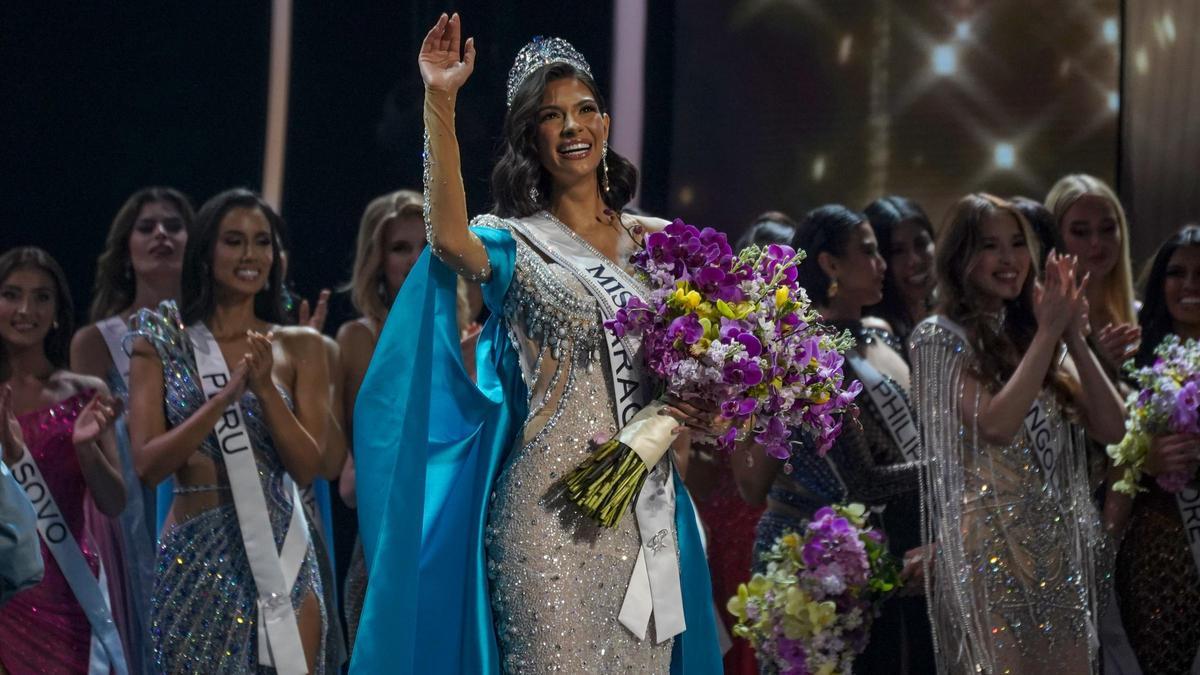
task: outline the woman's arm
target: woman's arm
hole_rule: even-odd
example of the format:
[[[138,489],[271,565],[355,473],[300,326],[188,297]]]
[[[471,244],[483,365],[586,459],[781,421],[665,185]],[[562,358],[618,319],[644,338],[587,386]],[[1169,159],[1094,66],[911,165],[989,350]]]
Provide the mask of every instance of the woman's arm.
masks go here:
[[[450,17],[443,14],[424,39],[419,57],[419,66],[425,86],[424,120],[428,142],[428,161],[429,175],[427,186],[428,237],[431,250],[444,262],[461,275],[473,281],[486,281],[490,275],[490,267],[485,248],[476,236],[469,231],[465,191],[461,174],[460,153],[455,130],[455,109],[457,93],[472,73],[476,54],[473,38],[467,39],[464,50],[461,41],[461,20],[457,14]]]
[[[110,517],[118,516],[124,508],[126,500],[126,490],[121,471],[112,424],[118,414],[117,403],[110,397],[107,386],[99,378],[85,377],[76,386],[94,390],[95,394],[75,420],[72,439],[77,455],[83,477],[99,510]]]
[[[321,335],[322,341],[325,350],[329,372],[330,392],[328,431],[322,465],[321,477],[332,481],[337,478],[345,463],[348,451],[348,441],[344,430],[343,381],[341,370],[339,345],[331,338]]]
[[[307,486],[321,473],[330,416],[330,386],[328,362],[325,345],[319,334],[308,328],[291,327],[277,331],[274,339],[252,332],[248,385],[261,403],[266,423],[283,465],[299,486]],[[295,411],[291,410],[275,385],[272,375],[274,342],[287,354],[294,374],[292,395]]]
[[[969,426],[976,423],[980,435],[984,441],[994,444],[1007,444],[1022,431],[1025,417],[1041,390],[1045,376],[1057,351],[1057,334],[1040,326],[1030,346],[1011,377],[994,395],[975,378],[964,374],[960,407],[963,420]]]
[[[91,324],[81,329],[73,336],[70,347],[70,368],[72,372],[104,379],[108,377],[108,372],[112,365],[112,360],[102,334],[96,324]]]
[[[745,502],[755,506],[764,504],[771,486],[783,466],[783,461],[767,455],[763,446],[751,440],[738,444],[731,457],[730,466],[740,495]]]
[[[1124,426],[1126,411],[1119,394],[1084,337],[1079,332],[1069,331],[1067,343],[1069,353],[1081,385],[1081,394],[1078,401],[1082,410],[1084,427],[1091,438],[1106,445],[1119,443],[1125,432]]]
[[[131,361],[131,385],[128,420],[134,467],[143,484],[152,487],[182,468],[212,430],[229,404],[240,397],[246,385],[247,366],[243,360],[232,370],[230,381],[218,395],[209,399],[181,424],[168,429],[163,406],[165,392],[162,365],[156,351],[145,338],[134,340]]]

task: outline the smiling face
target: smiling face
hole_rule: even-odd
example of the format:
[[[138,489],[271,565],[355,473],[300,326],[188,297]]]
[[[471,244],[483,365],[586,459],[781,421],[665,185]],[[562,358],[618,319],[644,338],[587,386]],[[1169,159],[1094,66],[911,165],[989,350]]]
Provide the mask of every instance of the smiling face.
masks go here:
[[[218,292],[241,296],[248,295],[252,296],[263,290],[269,278],[269,273],[275,258],[274,239],[270,224],[265,215],[258,208],[236,207],[229,210],[221,220],[212,254],[212,279]]]
[[[1121,253],[1122,236],[1116,209],[1110,201],[1098,195],[1084,195],[1075,201],[1062,217],[1060,228],[1065,252],[1079,257],[1080,273],[1089,272],[1094,281],[1106,280],[1115,267]]]
[[[541,103],[536,115],[536,146],[541,165],[550,175],[555,186],[568,187],[588,179],[594,179],[602,158],[603,146],[608,137],[609,121],[607,114],[602,113],[594,94],[585,84],[575,77],[565,77],[546,83]]]
[[[901,295],[906,299],[924,302],[932,291],[936,281],[933,271],[934,243],[930,233],[918,222],[910,220],[897,224],[893,229],[888,261],[889,272]]]
[[[860,308],[878,303],[882,298],[883,286],[887,265],[878,249],[878,245],[873,229],[868,221],[862,221],[849,234],[843,255],[837,256],[830,256],[826,264],[826,274],[838,282],[838,291],[835,297],[830,299],[830,304],[842,303],[848,307]],[[829,256],[827,252],[821,256]]]
[[[1031,269],[1031,259],[1024,232],[1015,216],[1005,211],[995,211],[982,223],[979,240],[979,246],[968,265],[967,281],[985,302],[1015,300],[1020,294]]]
[[[26,349],[42,344],[54,324],[57,309],[55,280],[52,276],[40,268],[27,266],[17,268],[5,279],[0,282],[0,337],[7,349]]]
[[[141,208],[130,232],[128,245],[131,265],[135,276],[140,277],[151,275],[172,275],[177,279],[181,272],[183,256],[188,236],[183,217],[172,203],[163,201],[145,203]]]
[[[1174,331],[1181,335],[1190,336],[1200,334],[1200,246],[1182,246],[1173,252],[1167,264],[1164,282],[1164,294],[1168,311],[1174,324]]]

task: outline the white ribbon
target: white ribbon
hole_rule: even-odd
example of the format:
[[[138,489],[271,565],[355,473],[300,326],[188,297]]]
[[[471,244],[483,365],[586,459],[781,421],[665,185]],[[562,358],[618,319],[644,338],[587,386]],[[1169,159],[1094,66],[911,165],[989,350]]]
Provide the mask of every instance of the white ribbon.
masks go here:
[[[31,453],[27,449],[12,467],[13,474],[34,507],[37,517],[37,528],[42,540],[58,565],[88,619],[92,629],[89,662],[89,675],[128,675],[128,669],[122,645],[113,618],[103,564],[99,565],[99,579],[92,574],[89,566]]]
[[[884,426],[908,463],[920,461],[921,451],[921,437],[912,412],[900,391],[867,360],[856,351],[850,350],[844,357],[854,370],[884,422]]]
[[[116,370],[128,389],[130,368],[130,357],[125,351],[123,345],[128,328],[124,321],[118,316],[113,316],[96,323],[96,325],[104,340]]]
[[[1200,571],[1200,482],[1192,481],[1182,490],[1176,494],[1176,503],[1187,538],[1188,544],[1198,571]],[[1191,673],[1200,673],[1200,651],[1199,649],[1193,661]]]
[[[240,404],[236,400],[229,405],[215,429],[230,485],[244,545],[257,591],[259,665],[274,667],[277,671],[288,675],[308,673],[307,663],[291,598],[291,594],[310,544],[302,499],[290,476],[284,477],[284,490],[292,494],[292,514],[281,552],[277,548],[251,440]],[[203,323],[197,323],[187,329],[195,348],[197,366],[205,395],[212,399],[229,382],[229,371],[215,338]]]
[[[606,341],[616,417],[622,429],[618,437],[642,457],[650,472],[637,498],[635,513],[642,543],[618,618],[638,639],[644,639],[651,615],[655,618],[657,641],[662,642],[683,632],[685,628],[675,531],[675,494],[670,464],[659,465],[665,446],[656,455],[650,450],[660,444],[644,438],[660,436],[665,425],[675,426],[674,420],[643,409],[650,403],[651,389],[636,358],[639,342],[631,336],[620,338],[610,335]],[[611,320],[632,296],[647,297],[649,293],[639,282],[559,221],[544,213],[510,222],[513,228],[542,253],[573,273],[597,301],[603,320]]]

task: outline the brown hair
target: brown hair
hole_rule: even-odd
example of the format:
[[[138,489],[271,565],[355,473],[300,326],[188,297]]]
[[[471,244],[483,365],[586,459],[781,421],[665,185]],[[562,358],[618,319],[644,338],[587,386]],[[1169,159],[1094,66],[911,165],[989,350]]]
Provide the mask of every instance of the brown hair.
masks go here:
[[[67,368],[70,342],[73,330],[74,305],[64,271],[57,261],[44,250],[36,247],[17,247],[0,256],[0,284],[6,282],[9,276],[21,269],[38,269],[49,275],[55,283],[55,324],[43,339],[43,348],[47,358],[56,369]],[[7,350],[0,348],[0,373],[3,377],[8,378]]]
[[[357,238],[356,251],[351,279],[342,289],[350,291],[352,304],[361,314],[382,324],[389,309],[383,271],[385,224],[394,219],[409,217],[422,218],[424,201],[422,194],[412,190],[399,190],[376,198],[368,204],[361,219]]]
[[[938,312],[963,326],[972,340],[976,358],[975,374],[986,388],[995,392],[1012,376],[1036,333],[1037,324],[1033,309],[1033,291],[1039,272],[1039,245],[1027,220],[1011,203],[991,195],[977,193],[964,196],[950,210],[938,236],[935,249],[935,267],[938,279]],[[1031,267],[1018,296],[1004,303],[1005,317],[999,327],[982,307],[982,298],[968,281],[981,245],[981,232],[986,221],[997,214],[1008,214],[1017,222],[1030,250]],[[1075,390],[1064,372],[1056,365],[1046,373],[1043,386],[1049,386],[1062,407],[1071,408]]]
[[[180,192],[170,187],[153,186],[140,189],[131,195],[119,209],[109,229],[103,251],[97,260],[97,268],[93,289],[93,297],[89,311],[89,318],[92,322],[104,319],[129,306],[133,301],[136,294],[136,280],[132,273],[129,249],[129,238],[143,206],[150,203],[163,202],[172,204],[178,211],[190,238],[195,218],[193,207],[188,198]]]

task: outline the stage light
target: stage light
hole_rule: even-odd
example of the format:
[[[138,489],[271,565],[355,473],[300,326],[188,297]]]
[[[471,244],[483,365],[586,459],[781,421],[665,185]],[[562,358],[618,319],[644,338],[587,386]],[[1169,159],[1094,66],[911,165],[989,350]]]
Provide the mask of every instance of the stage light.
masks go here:
[[[812,178],[814,182],[819,182],[824,178],[826,167],[826,160],[824,155],[817,155],[812,164],[811,171]]]
[[[1149,65],[1148,54],[1146,48],[1140,48],[1135,52],[1134,63],[1139,74],[1144,74],[1148,72]]]
[[[1102,32],[1105,42],[1112,44],[1117,44],[1119,37],[1119,26],[1116,18],[1109,18],[1105,19],[1102,25]]]
[[[1120,97],[1117,91],[1109,91],[1107,95],[1107,105],[1110,110],[1114,112],[1118,112],[1120,105]]]
[[[932,66],[935,73],[939,75],[951,75],[955,73],[957,69],[957,54],[955,48],[951,45],[937,45],[932,51]]]
[[[1010,143],[1002,142],[996,144],[993,157],[994,163],[998,168],[1005,169],[1012,169],[1016,163],[1016,152],[1014,146]]]
[[[680,188],[677,196],[677,200],[681,206],[689,206],[695,201],[695,191],[691,186],[685,185]]]
[[[964,20],[957,23],[955,27],[955,37],[960,40],[967,40],[970,36],[970,22]]]

